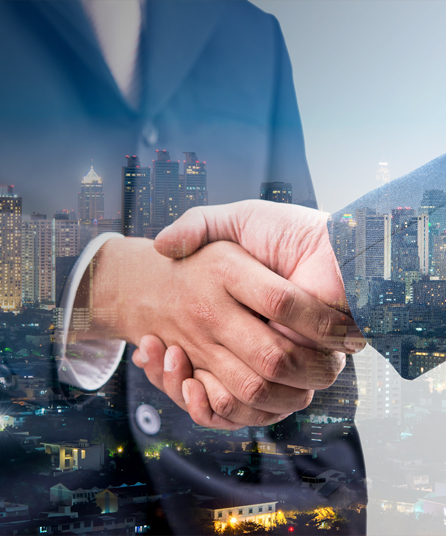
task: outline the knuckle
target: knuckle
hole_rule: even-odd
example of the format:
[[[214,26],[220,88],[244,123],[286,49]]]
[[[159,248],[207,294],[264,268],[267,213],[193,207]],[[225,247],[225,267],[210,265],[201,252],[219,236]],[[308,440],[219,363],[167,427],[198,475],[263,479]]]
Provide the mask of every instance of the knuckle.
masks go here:
[[[193,303],[191,306],[191,315],[194,320],[198,323],[202,325],[214,326],[218,324],[220,320],[218,312],[215,306],[208,301],[203,300]]]
[[[333,320],[331,314],[323,317],[320,315],[315,315],[316,330],[317,336],[319,341],[334,342],[331,341],[334,328]]]
[[[276,381],[284,377],[286,373],[288,358],[288,352],[284,349],[277,345],[271,345],[266,349],[261,351],[257,359],[260,363],[261,375],[266,379],[272,381]]]
[[[265,301],[266,309],[271,318],[278,321],[287,322],[291,315],[295,301],[295,290],[290,286],[288,285],[282,288],[272,287],[269,288],[265,297]]]
[[[311,403],[313,399],[314,391],[312,390],[306,390],[308,391],[303,391],[302,396],[299,401],[299,404],[298,411],[302,410],[308,407]]]
[[[215,399],[210,402],[213,410],[219,416],[230,420],[231,416],[235,413],[236,409],[236,401],[234,397],[229,393],[225,392],[219,394]]]
[[[248,377],[244,382],[241,389],[241,396],[242,402],[251,407],[261,406],[268,400],[270,393],[271,388],[269,382],[265,380],[260,376],[256,375],[255,377]]]

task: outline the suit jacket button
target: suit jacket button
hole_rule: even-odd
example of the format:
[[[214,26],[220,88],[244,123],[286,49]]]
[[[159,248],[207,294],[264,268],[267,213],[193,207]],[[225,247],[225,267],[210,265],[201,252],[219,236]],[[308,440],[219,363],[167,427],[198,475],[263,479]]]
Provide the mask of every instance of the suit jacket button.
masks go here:
[[[139,406],[136,412],[135,416],[136,422],[141,431],[148,435],[153,435],[159,432],[160,426],[160,417],[158,412],[150,405],[145,404]]]
[[[144,127],[141,134],[141,137],[144,143],[148,146],[152,146],[156,144],[158,140],[159,136],[159,132],[157,128],[152,122],[148,122]]]

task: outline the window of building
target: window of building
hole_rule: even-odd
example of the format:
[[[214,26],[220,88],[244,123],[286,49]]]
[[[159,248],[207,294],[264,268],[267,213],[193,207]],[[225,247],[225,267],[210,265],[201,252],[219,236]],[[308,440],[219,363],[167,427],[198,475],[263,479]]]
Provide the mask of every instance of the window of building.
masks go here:
[[[261,512],[263,512],[263,507],[259,507],[258,511]]]
[[[250,514],[254,513],[253,512],[253,510],[251,507],[248,512]]]
[[[81,450],[81,459],[85,459],[86,455],[86,451],[85,450]]]
[[[222,516],[222,512],[218,512],[218,518],[221,518]]]
[[[68,530],[70,529],[70,525],[69,524],[65,524],[61,526],[61,530]]]
[[[270,506],[272,505],[268,506],[268,511],[272,511],[272,506]]]
[[[91,527],[92,522],[90,521],[84,521],[84,527]]]
[[[238,513],[239,515],[243,515],[243,510],[241,509],[239,509]]]

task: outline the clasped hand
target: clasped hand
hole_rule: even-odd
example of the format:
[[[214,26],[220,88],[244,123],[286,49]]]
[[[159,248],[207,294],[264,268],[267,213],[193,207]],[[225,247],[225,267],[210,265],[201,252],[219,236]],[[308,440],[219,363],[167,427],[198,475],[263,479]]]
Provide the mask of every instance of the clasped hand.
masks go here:
[[[153,244],[142,239],[131,239],[134,251],[125,253],[133,265],[143,250],[146,256],[128,271],[140,285],[128,285],[139,290],[132,301],[134,308],[122,317],[124,337],[139,346],[133,357],[134,363],[144,369],[149,380],[166,393],[199,424],[210,427],[234,429],[247,425],[259,426],[271,424],[309,405],[315,389],[325,389],[333,383],[345,364],[345,353],[362,349],[365,343],[353,320],[348,315],[342,278],[328,238],[327,215],[304,207],[259,201],[246,201],[227,205],[193,209],[161,233]]]

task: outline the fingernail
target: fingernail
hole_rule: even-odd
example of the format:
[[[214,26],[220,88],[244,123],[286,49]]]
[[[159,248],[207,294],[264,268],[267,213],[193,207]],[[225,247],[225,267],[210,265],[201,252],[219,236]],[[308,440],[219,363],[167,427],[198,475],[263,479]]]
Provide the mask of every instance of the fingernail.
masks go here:
[[[173,371],[175,367],[175,363],[168,349],[167,349],[165,354],[164,361],[164,371],[169,372]]]
[[[344,345],[346,349],[353,353],[361,351],[365,347],[365,342],[363,337],[359,329],[355,326],[349,326],[348,329],[347,334],[344,340]]]
[[[144,365],[145,364],[149,362],[149,354],[147,348],[145,344],[144,339],[142,339],[139,346],[141,361]]]
[[[186,379],[182,384],[182,391],[183,397],[185,401],[186,405],[188,405],[190,401],[190,389],[188,385]]]

